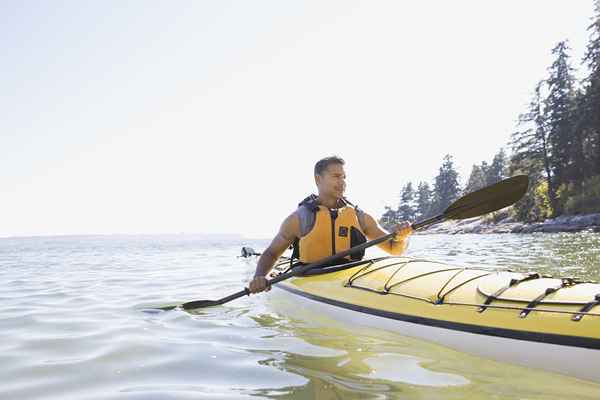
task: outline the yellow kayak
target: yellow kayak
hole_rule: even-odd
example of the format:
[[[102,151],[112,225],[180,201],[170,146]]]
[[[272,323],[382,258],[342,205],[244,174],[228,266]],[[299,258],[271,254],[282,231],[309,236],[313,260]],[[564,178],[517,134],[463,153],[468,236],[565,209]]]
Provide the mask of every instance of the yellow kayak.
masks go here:
[[[568,278],[555,278],[533,273],[524,273],[485,268],[471,268],[406,257],[383,257],[330,267],[287,279],[274,286],[273,295],[293,296],[295,304],[328,314],[351,323],[375,327],[430,341],[473,354],[502,361],[546,370],[594,381],[600,381],[600,284]],[[283,261],[274,268],[271,277],[285,272],[290,263]]]

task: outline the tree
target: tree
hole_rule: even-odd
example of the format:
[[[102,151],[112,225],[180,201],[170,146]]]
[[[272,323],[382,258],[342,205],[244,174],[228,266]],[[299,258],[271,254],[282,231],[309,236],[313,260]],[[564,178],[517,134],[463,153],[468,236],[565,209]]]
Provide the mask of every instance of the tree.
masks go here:
[[[591,151],[590,157],[592,166],[591,174],[600,175],[600,1],[596,0],[595,7],[596,14],[593,18],[593,23],[587,28],[590,32],[590,40],[587,46],[583,61],[587,64],[589,74],[584,80],[584,91],[578,112],[581,134],[588,140]]]
[[[448,154],[444,158],[443,163],[439,170],[439,174],[435,179],[433,194],[432,210],[434,214],[436,213],[440,213],[444,210],[455,200],[459,197],[460,191],[459,178],[458,173],[455,169],[453,163],[452,156]]]
[[[401,220],[406,220],[410,221],[414,220],[416,212],[414,204],[415,197],[415,193],[411,182],[408,182],[403,188],[401,194],[401,202],[398,208],[398,218]]]
[[[518,130],[513,133],[511,144],[513,152],[512,164],[519,166],[525,165],[529,172],[534,172],[536,167],[544,170],[548,189],[552,213],[556,211],[556,191],[553,174],[551,160],[551,150],[547,125],[541,95],[541,91],[544,84],[543,80],[536,85],[534,95],[529,105],[529,110],[525,113],[519,115],[518,127],[525,128],[522,130]]]
[[[560,184],[575,180],[577,177],[575,165],[582,149],[574,142],[573,127],[574,101],[575,96],[573,70],[569,64],[568,46],[566,41],[560,41],[551,52],[557,56],[549,69],[549,76],[547,80],[548,94],[544,102],[548,138],[552,147],[551,158],[552,171],[555,177],[554,188],[558,187]],[[556,212],[556,201],[552,208]]]
[[[425,219],[431,216],[431,211],[432,193],[428,183],[424,182],[420,182],[417,189],[416,200],[416,219]]]
[[[550,202],[547,194],[548,182],[542,171],[544,171],[542,164],[542,160],[538,158],[526,158],[518,154],[512,156],[509,165],[509,171],[511,175],[525,174],[530,178],[530,183],[527,192],[523,198],[513,205],[512,210],[517,220],[530,222],[543,220],[551,215],[551,211],[543,209],[539,206]],[[545,194],[547,198],[541,199],[537,199],[540,193]],[[546,189],[545,193],[537,189],[542,186]]]
[[[469,193],[477,190],[482,188],[486,186],[486,178],[484,170],[484,165],[480,166],[474,164],[471,171],[469,178],[464,190],[465,193]],[[481,163],[485,164],[485,162]]]
[[[390,206],[385,206],[385,211],[381,217],[378,222],[384,229],[389,230],[396,224],[398,220],[397,216],[397,212],[389,207]]]
[[[485,173],[485,186],[491,185],[500,181],[506,178],[507,174],[506,155],[502,148],[494,157],[491,164]]]

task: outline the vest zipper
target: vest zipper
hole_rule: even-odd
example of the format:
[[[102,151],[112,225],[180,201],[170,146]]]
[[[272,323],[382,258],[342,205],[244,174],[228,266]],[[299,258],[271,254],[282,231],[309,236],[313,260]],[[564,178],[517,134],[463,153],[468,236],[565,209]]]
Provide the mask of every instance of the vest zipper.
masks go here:
[[[331,228],[332,236],[331,234],[332,242],[332,255],[336,254],[335,237],[335,221],[338,215],[338,211],[336,210],[330,210],[331,222]]]

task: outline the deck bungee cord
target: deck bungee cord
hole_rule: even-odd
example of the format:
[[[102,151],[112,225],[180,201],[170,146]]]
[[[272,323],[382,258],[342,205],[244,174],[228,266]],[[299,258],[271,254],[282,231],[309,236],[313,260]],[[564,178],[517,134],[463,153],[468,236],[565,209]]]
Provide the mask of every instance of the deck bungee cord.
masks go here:
[[[519,316],[524,319],[532,311],[544,313],[571,314],[573,322],[577,322],[587,315],[600,317],[600,313],[590,311],[600,304],[600,294],[592,294],[588,300],[570,301],[558,301],[546,300],[547,297],[561,289],[572,287],[578,284],[598,284],[594,281],[586,280],[579,280],[570,277],[558,278],[537,273],[529,273],[521,279],[511,278],[508,284],[493,294],[487,295],[478,287],[478,293],[486,298],[482,303],[473,303],[450,301],[444,300],[448,295],[470,283],[501,272],[516,272],[509,269],[476,269],[463,266],[451,266],[443,265],[447,268],[416,274],[399,281],[393,281],[400,271],[404,269],[412,263],[437,263],[426,259],[407,259],[403,257],[383,257],[312,269],[298,276],[311,276],[332,273],[360,266],[347,280],[343,285],[348,288],[369,291],[377,294],[399,296],[418,300],[437,305],[455,305],[473,307],[479,314],[487,309],[503,309],[519,311]],[[416,296],[396,291],[401,285],[421,278],[454,271],[454,275],[440,282],[441,287],[434,298]],[[500,297],[505,291],[522,283],[541,278],[560,280],[561,284],[557,287],[550,287],[531,300]],[[383,289],[378,289],[362,285],[357,281],[369,275],[383,270],[393,270],[383,283]],[[299,265],[290,266],[287,258],[274,266],[273,277],[281,273],[286,273]],[[574,311],[537,307],[546,304],[569,306],[580,305],[581,309]],[[500,301],[518,303],[526,303],[526,306],[493,304],[492,301]],[[381,260],[396,260],[389,264],[377,265]],[[460,276],[468,273],[475,274],[461,281]],[[454,285],[450,285],[454,281],[459,281]]]

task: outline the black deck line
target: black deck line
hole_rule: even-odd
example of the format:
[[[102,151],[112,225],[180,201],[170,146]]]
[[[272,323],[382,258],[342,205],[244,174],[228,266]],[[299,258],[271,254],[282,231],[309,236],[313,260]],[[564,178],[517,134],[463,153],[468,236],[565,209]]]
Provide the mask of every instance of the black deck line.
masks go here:
[[[428,318],[388,311],[375,309],[367,307],[339,301],[304,292],[284,285],[277,285],[278,288],[312,300],[355,311],[385,318],[429,326],[477,334],[541,343],[561,345],[582,348],[593,349],[600,350],[600,339],[577,336],[571,336],[537,332],[522,331],[503,328],[489,327],[448,321]],[[516,314],[515,318],[519,318]]]

